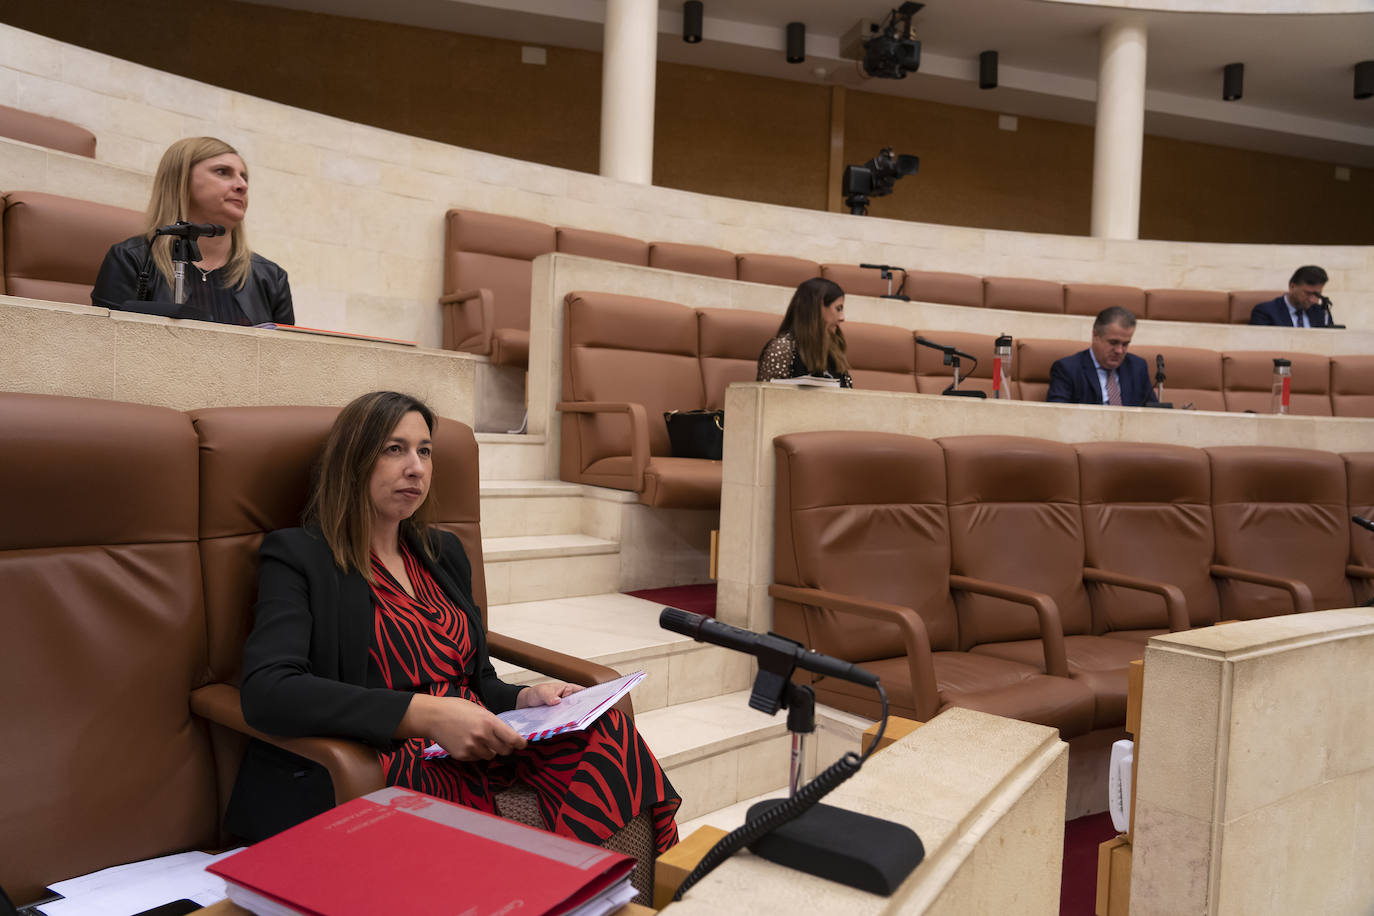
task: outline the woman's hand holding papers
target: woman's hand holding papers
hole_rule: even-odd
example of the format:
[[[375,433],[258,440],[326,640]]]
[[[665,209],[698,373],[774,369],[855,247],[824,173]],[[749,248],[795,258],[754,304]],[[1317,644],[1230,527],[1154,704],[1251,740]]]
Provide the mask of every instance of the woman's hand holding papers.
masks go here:
[[[524,687],[517,696],[516,708],[520,709],[537,706],[544,706],[557,705],[562,698],[585,689],[578,685],[561,682],[552,682]]]
[[[484,707],[458,697],[439,697],[416,693],[395,735],[399,738],[423,737],[437,744],[456,760],[487,760],[525,747],[527,742],[515,730]]]

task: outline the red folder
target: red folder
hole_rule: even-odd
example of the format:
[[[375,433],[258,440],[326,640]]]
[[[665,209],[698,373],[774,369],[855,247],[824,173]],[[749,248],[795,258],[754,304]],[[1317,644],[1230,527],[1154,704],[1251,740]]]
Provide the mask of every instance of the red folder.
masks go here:
[[[506,915],[558,914],[579,905],[626,879],[636,860],[620,854],[405,789],[389,787],[351,801],[209,866],[208,870],[263,897],[309,916],[373,916],[380,913]]]

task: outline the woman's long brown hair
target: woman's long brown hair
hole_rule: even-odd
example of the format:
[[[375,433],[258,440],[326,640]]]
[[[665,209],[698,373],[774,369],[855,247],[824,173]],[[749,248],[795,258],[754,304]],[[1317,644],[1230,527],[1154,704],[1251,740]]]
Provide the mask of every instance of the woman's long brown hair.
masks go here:
[[[828,332],[822,313],[823,307],[831,304],[844,295],[842,288],[832,281],[821,277],[816,277],[803,282],[797,288],[778,329],[778,335],[789,330],[795,339],[798,353],[809,371],[815,373],[830,371],[831,365],[841,375],[849,372],[846,350],[847,345],[842,330],[837,326],[833,332]]]
[[[320,459],[318,472],[305,513],[306,524],[318,524],[339,568],[343,571],[358,570],[370,584],[374,581],[370,560],[372,525],[376,515],[370,492],[371,476],[383,448],[402,419],[411,411],[421,414],[432,436],[436,421],[433,411],[417,397],[391,391],[380,391],[362,395],[343,408],[332,427]],[[429,558],[434,559],[433,547],[427,534],[435,514],[435,491],[433,485],[414,514],[400,523],[403,536],[408,532]]]

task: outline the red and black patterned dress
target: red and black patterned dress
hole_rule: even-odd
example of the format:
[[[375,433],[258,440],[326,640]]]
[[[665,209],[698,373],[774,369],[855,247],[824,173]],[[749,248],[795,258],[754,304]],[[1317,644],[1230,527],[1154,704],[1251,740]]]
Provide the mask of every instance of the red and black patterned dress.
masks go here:
[[[545,824],[554,832],[599,845],[641,812],[650,812],[657,851],[661,854],[678,841],[674,816],[681,800],[630,720],[618,710],[610,709],[585,731],[568,733],[540,742],[530,742],[525,749],[488,761],[458,761],[447,757],[426,760],[421,756],[428,739],[408,738],[396,751],[380,755],[387,784],[406,787],[491,813],[496,812],[494,794],[520,782],[534,789]],[[464,672],[475,651],[469,630],[470,618],[448,598],[424,566],[402,544],[402,555],[416,598],[407,593],[374,554],[372,558],[376,604],[368,680],[392,690],[422,691],[435,696],[456,696],[482,705]]]

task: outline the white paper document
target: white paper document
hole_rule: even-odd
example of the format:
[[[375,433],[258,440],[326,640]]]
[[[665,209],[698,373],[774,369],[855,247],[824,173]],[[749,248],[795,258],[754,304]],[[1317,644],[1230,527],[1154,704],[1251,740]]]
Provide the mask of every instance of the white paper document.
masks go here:
[[[240,850],[236,849],[216,855],[200,852],[190,852],[113,867],[51,885],[51,890],[62,895],[63,899],[40,905],[37,909],[46,916],[127,916],[177,900],[189,899],[205,907],[226,897],[226,888],[223,880],[205,871],[205,866]]]

